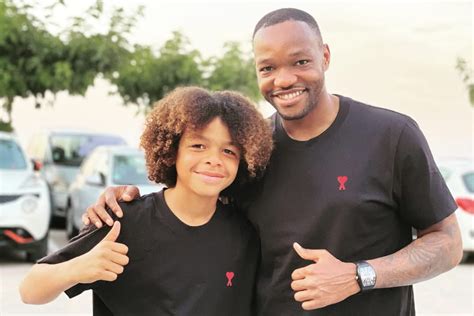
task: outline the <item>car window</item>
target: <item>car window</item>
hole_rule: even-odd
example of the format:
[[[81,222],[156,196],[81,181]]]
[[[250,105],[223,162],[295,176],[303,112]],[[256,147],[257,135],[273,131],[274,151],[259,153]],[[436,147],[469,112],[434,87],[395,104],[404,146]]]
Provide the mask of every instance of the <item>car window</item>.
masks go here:
[[[149,184],[150,182],[147,177],[147,171],[145,163],[144,155],[115,155],[113,159],[113,169],[112,180],[114,183],[119,185],[130,184],[138,185],[143,184]]]
[[[27,163],[22,151],[17,143],[14,141],[6,139],[0,139],[0,169],[7,169],[14,170],[23,169],[27,169]]]
[[[81,166],[80,173],[85,177],[92,175],[95,170],[95,167],[99,154],[98,152],[94,152],[90,155],[88,156]]]
[[[472,172],[468,173],[467,173],[462,176],[463,180],[464,183],[467,189],[470,193],[474,193],[474,173]]]
[[[126,142],[121,138],[117,136],[103,135],[94,135],[58,134],[52,136],[50,140],[52,151],[52,157],[54,162],[60,165],[79,166],[85,157],[95,148],[100,145],[122,145]]]

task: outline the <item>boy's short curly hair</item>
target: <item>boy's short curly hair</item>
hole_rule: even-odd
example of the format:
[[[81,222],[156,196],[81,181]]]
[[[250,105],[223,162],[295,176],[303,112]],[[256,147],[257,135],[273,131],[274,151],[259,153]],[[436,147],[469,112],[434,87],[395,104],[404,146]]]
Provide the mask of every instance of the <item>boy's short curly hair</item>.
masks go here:
[[[144,149],[149,179],[157,183],[163,183],[170,187],[174,187],[177,181],[176,166],[176,159],[180,139],[186,129],[198,130],[203,128],[215,118],[219,117],[228,128],[233,141],[240,147],[242,153],[237,176],[235,183],[244,183],[261,175],[267,166],[273,146],[271,131],[269,124],[256,109],[252,102],[239,93],[230,91],[210,92],[202,88],[194,87],[181,87],[175,89],[158,102],[147,116],[143,133],[141,137],[141,145]]]

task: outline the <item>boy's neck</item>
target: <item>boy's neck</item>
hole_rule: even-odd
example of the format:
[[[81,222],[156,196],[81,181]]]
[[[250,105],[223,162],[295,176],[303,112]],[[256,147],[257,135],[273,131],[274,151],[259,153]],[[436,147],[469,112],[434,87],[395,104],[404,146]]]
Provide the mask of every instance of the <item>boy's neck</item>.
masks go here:
[[[211,219],[215,212],[218,196],[214,197],[200,196],[186,191],[177,187],[165,189],[164,194],[165,200],[168,206],[175,216],[179,218],[184,224],[191,226],[200,226],[206,224]]]

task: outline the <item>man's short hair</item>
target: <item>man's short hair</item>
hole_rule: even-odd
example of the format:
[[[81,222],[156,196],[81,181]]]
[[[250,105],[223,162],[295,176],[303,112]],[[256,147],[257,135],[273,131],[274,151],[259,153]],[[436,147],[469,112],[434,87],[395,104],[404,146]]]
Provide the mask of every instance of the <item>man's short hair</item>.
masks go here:
[[[277,24],[290,20],[295,21],[300,21],[305,23],[313,29],[318,37],[323,43],[322,36],[318,25],[315,19],[308,13],[304,11],[298,9],[292,8],[283,8],[271,12],[262,17],[256,25],[253,33],[252,40],[255,36],[255,35],[260,29]]]

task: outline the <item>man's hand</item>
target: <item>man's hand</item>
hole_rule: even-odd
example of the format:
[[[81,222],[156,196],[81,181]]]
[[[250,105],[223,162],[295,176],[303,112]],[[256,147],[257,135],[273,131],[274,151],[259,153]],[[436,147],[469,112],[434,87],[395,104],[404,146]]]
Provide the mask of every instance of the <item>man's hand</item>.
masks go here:
[[[117,202],[118,200],[131,201],[141,196],[139,190],[136,186],[127,186],[108,187],[99,197],[95,204],[87,208],[86,212],[82,216],[82,220],[85,225],[89,225],[92,222],[98,228],[102,227],[102,222],[104,222],[110,226],[114,225],[111,217],[105,209],[106,205],[120,218],[123,216],[123,212]]]
[[[117,239],[120,233],[120,222],[116,221],[111,229],[101,242],[84,255],[77,257],[71,261],[72,266],[71,270],[75,273],[74,279],[75,283],[92,283],[99,280],[110,281],[115,281],[120,273],[121,274],[124,270],[124,266],[128,264],[129,260],[127,255],[128,249],[126,245],[116,242]]]
[[[298,243],[294,243],[294,248],[300,257],[304,259],[315,262],[305,267],[294,270],[292,276],[293,282],[290,284],[295,293],[294,297],[296,301],[302,302],[302,308],[306,310],[318,309],[342,301],[348,297],[359,292],[360,290],[355,278],[356,274],[356,267],[354,263],[348,263],[340,261],[331,254],[326,249],[304,249]]]

